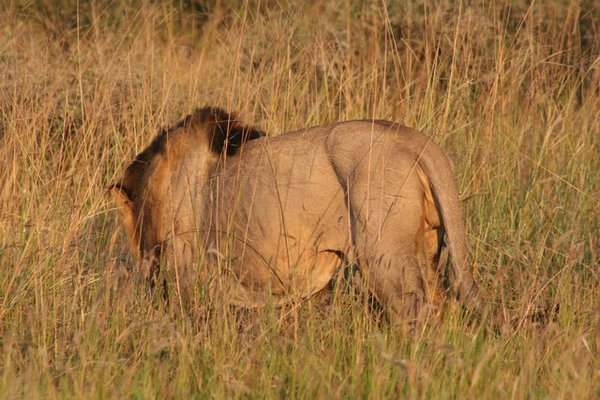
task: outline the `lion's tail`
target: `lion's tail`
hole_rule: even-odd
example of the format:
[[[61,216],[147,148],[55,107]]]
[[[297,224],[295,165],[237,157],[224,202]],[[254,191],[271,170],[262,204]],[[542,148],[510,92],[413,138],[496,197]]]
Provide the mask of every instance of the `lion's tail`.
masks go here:
[[[479,296],[479,291],[473,277],[473,264],[467,248],[466,231],[460,204],[460,197],[454,175],[454,169],[451,162],[437,145],[430,139],[417,131],[395,124],[402,141],[416,157],[417,161],[428,177],[437,206],[442,218],[447,237],[447,245],[450,252],[453,268],[451,280],[452,288],[461,300],[473,311],[479,311],[482,306]]]

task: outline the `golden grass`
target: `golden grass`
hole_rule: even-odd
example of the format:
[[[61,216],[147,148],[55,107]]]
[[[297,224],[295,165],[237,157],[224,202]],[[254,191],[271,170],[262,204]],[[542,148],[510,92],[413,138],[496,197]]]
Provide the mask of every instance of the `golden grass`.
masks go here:
[[[310,3],[213,1],[202,7],[199,2],[126,2],[109,5],[66,0],[46,3],[11,2],[0,8],[0,398],[190,397],[315,398],[598,398],[600,394],[600,338],[593,333],[600,314],[600,32],[598,4],[592,1],[483,2],[367,2],[317,1]],[[465,202],[472,251],[483,290],[513,323],[502,334],[492,334],[449,311],[441,324],[427,327],[414,338],[396,336],[376,315],[365,312],[365,303],[342,289],[332,304],[267,309],[254,312],[206,307],[201,295],[183,310],[148,299],[128,257],[125,240],[104,188],[119,175],[126,163],[149,142],[159,127],[172,123],[195,107],[207,104],[238,111],[243,119],[272,133],[344,119],[373,117],[397,120],[427,132],[454,157]],[[536,325],[530,315],[559,306],[555,320]]]

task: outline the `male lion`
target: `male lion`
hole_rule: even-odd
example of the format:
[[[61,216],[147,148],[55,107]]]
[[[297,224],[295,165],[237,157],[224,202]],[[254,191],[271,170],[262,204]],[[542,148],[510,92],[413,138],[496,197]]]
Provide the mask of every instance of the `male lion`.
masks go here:
[[[422,134],[393,122],[373,120],[341,122],[268,137],[256,129],[244,126],[231,115],[220,109],[207,107],[197,110],[170,129],[160,132],[147,149],[138,155],[112,189],[119,203],[130,246],[151,286],[155,284],[161,258],[175,271],[178,285],[190,282],[198,275],[210,286],[211,292],[224,294],[228,302],[251,307],[264,304],[270,295],[278,304],[310,296],[324,288],[344,262],[357,264],[369,289],[382,304],[393,324],[412,323],[418,319],[425,304],[439,305],[445,275],[438,266],[445,233],[453,267],[448,280],[456,294],[469,306],[478,309],[477,292],[467,249],[458,193],[450,162],[436,145]]]

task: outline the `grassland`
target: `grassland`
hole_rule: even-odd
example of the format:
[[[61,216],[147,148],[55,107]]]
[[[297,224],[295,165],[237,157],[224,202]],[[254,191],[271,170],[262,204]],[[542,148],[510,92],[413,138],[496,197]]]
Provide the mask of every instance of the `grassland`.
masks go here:
[[[594,333],[600,312],[600,5],[594,1],[472,1],[406,2],[316,1],[311,3],[275,1],[137,2],[77,4],[76,0],[1,3],[0,8],[0,398],[549,398],[600,399],[600,332]],[[325,307],[311,302],[281,309],[273,307],[254,312],[224,308],[207,308],[200,297],[181,308],[149,299],[128,255],[122,229],[105,190],[132,157],[148,143],[159,127],[169,125],[196,107],[207,104],[222,106],[271,133],[344,119],[371,117],[398,120],[433,137],[454,158],[463,197],[477,277],[494,307],[511,321],[501,333],[489,332],[449,309],[441,323],[427,325],[413,337],[395,334],[378,315],[366,312],[365,301],[342,287]],[[538,321],[532,315],[554,309]]]

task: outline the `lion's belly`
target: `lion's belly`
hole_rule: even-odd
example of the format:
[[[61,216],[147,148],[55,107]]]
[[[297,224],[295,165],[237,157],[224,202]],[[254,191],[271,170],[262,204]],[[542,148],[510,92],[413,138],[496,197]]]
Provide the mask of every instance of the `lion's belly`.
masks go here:
[[[256,204],[226,213],[229,224],[227,231],[227,246],[224,250],[229,253],[230,268],[235,274],[241,284],[254,291],[268,291],[272,295],[305,297],[322,289],[328,283],[341,262],[338,253],[346,251],[349,241],[345,209],[341,193],[331,193],[326,206],[321,201],[325,195],[321,192],[310,197],[310,188],[301,193],[297,193],[282,205],[277,201],[270,202],[265,199]]]
[[[332,168],[323,154],[318,154],[320,148],[313,146],[315,153],[298,152],[294,155],[289,148],[286,158],[269,155],[269,160],[253,157],[253,165],[244,165],[245,170],[238,170],[234,186],[230,174],[222,177],[222,181],[230,184],[226,187],[221,185],[220,201],[216,201],[220,223],[227,226],[219,232],[226,232],[221,238],[226,237],[230,267],[241,285],[254,292],[265,292],[285,298],[292,297],[306,297],[326,286],[341,263],[339,255],[347,250],[350,242],[349,223],[343,193]]]
[[[249,286],[269,287],[273,294],[297,294],[303,296],[311,294],[323,288],[331,278],[341,261],[336,253],[344,251],[347,246],[344,233],[341,226],[333,221],[333,215],[327,215],[320,219],[298,213],[301,215],[286,214],[285,223],[279,218],[275,217],[267,221],[263,220],[248,232],[247,240],[241,243],[236,252],[238,257],[237,272]],[[327,226],[322,222],[331,223]]]

